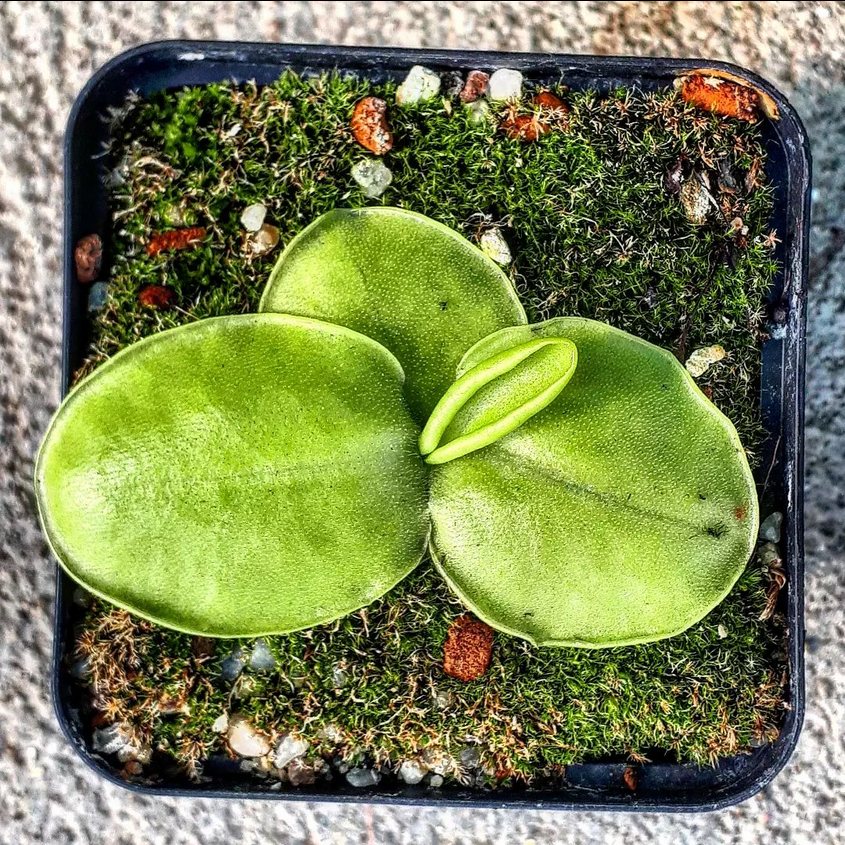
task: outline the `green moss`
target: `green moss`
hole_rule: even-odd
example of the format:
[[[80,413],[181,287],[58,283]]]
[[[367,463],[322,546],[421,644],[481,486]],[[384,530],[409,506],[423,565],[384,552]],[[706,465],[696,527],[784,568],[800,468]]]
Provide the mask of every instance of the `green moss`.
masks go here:
[[[98,605],[88,612],[78,646],[91,660],[94,704],[110,718],[130,718],[158,747],[171,751],[188,769],[223,742],[210,726],[223,711],[247,713],[257,728],[277,733],[295,728],[319,751],[397,760],[431,744],[456,755],[469,742],[477,742],[490,773],[531,780],[574,761],[612,757],[646,758],[659,750],[683,760],[708,762],[776,734],[783,710],[783,619],[761,621],[769,579],[755,560],[726,601],[698,625],[679,637],[643,646],[609,650],[539,649],[498,634],[491,668],[482,680],[464,685],[443,675],[440,659],[448,625],[463,610],[428,564],[374,606],[331,625],[268,641],[278,661],[278,670],[245,673],[233,684],[220,678],[220,663],[233,645],[220,641],[215,657],[203,657],[190,639]],[[683,353],[717,342],[730,352],[699,381],[737,426],[754,464],[764,435],[757,407],[763,298],[777,267],[766,242],[773,194],[764,183],[760,127],[694,112],[669,91],[648,95],[628,90],[605,96],[590,92],[569,94],[569,127],[528,144],[504,138],[493,121],[474,124],[459,103],[440,100],[390,111],[397,144],[385,159],[395,178],[380,202],[426,213],[476,240],[487,225],[500,224],[515,256],[511,272],[532,319],[575,314],[600,319]],[[393,88],[337,75],[305,81],[290,73],[265,89],[219,85],[162,94],[131,105],[114,128],[111,201],[114,212],[109,303],[97,317],[92,354],[82,372],[139,338],[195,318],[254,310],[278,252],[255,258],[238,219],[245,206],[262,201],[285,243],[315,217],[333,207],[370,205],[350,176],[353,163],[369,155],[352,141],[347,122],[356,99],[377,92],[391,102]],[[687,166],[711,174],[720,210],[705,227],[689,224],[677,197],[664,190],[664,176],[684,154]],[[152,233],[188,225],[205,226],[209,233],[200,248],[148,257],[144,247]],[[158,312],[138,307],[138,291],[154,282],[174,289],[179,307]],[[719,159],[725,159],[750,186],[729,194],[715,189]],[[160,714],[161,692],[186,701],[189,714]],[[331,723],[345,732],[338,748],[330,748],[319,731]],[[738,245],[728,221],[738,216],[748,228],[747,245]]]

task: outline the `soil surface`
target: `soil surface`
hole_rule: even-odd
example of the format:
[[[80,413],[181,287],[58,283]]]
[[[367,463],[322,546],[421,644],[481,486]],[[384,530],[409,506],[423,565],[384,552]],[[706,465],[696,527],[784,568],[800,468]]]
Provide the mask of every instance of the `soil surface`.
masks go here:
[[[845,669],[845,425],[841,411],[845,397],[845,174],[841,153],[845,139],[845,3],[639,3],[635,2],[367,3],[7,3],[0,6],[0,312],[0,763],[5,773],[0,791],[0,843],[145,843],[181,845],[272,840],[289,843],[360,843],[735,842],[840,842],[845,836]],[[736,62],[762,73],[788,95],[807,124],[816,160],[808,313],[806,543],[808,714],[794,760],[769,788],[740,807],[709,816],[576,815],[278,803],[183,801],[137,797],[104,782],[86,768],[63,739],[51,709],[46,668],[49,660],[54,569],[33,515],[32,454],[59,399],[61,184],[61,135],[73,99],[93,70],[122,49],[153,39],[182,37],[617,54],[702,56]]]

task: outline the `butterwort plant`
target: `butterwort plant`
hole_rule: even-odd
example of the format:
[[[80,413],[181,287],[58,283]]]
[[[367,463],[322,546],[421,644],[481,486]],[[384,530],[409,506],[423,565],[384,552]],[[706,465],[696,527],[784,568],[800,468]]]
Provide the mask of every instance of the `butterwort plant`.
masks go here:
[[[603,323],[566,316],[530,326],[509,278],[469,241],[434,220],[395,207],[330,211],[305,228],[285,249],[269,279],[258,313],[207,319],[166,331],[128,347],[97,369],[68,395],[50,424],[36,461],[36,493],[43,533],[68,575],[97,595],[144,618],[189,633],[227,638],[289,633],[344,616],[384,595],[430,554],[440,574],[467,607],[493,627],[540,645],[600,647],[646,642],[678,634],[701,619],[728,594],[751,556],[759,525],[754,481],[737,433],[669,352]]]

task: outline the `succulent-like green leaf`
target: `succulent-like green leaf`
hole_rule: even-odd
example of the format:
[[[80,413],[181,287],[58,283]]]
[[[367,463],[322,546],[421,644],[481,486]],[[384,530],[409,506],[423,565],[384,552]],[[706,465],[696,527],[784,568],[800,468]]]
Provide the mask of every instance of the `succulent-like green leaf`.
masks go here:
[[[37,458],[36,489],[42,527],[67,573],[95,593],[142,616],[180,630],[204,635],[241,636],[288,632],[337,618],[380,597],[418,565],[428,537],[425,466],[416,451],[419,429],[411,419],[402,396],[403,373],[394,356],[376,342],[347,329],[299,317],[268,314],[217,318],[174,329],[133,345],[104,364],[72,392],[55,415]]]
[[[577,349],[572,342],[564,338],[539,338],[504,350],[471,368],[452,385],[438,403],[420,437],[420,450],[430,464],[440,464],[485,447],[513,430],[552,402],[571,378],[577,363]]]
[[[414,418],[422,425],[453,380],[460,358],[474,343],[498,329],[526,322],[525,313],[506,275],[477,248],[451,229],[424,216],[397,208],[373,207],[360,210],[337,209],[319,217],[290,242],[276,264],[262,298],[260,311],[303,315],[347,326],[380,342],[396,355],[406,373],[406,396]]]
[[[692,379],[670,353],[600,322],[564,317],[538,325],[505,329],[483,340],[465,355],[458,376],[505,350],[537,338],[566,337],[578,348],[578,366],[567,386],[550,405],[494,444],[433,468],[430,497],[433,526],[432,550],[441,572],[463,601],[492,626],[543,645],[611,646],[645,642],[677,634],[698,621],[725,597],[743,570],[754,547],[758,526],[758,510],[754,482],[735,428],[699,391]]]

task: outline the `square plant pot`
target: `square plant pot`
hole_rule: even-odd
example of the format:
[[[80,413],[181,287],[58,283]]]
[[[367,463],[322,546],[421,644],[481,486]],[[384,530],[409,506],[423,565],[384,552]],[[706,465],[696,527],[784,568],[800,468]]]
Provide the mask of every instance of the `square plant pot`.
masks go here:
[[[54,703],[63,731],[84,760],[101,775],[127,788],[158,794],[490,807],[678,811],[712,810],[740,802],[763,788],[787,762],[797,742],[804,713],[803,616],[803,431],[805,308],[810,181],[810,155],[804,127],[784,96],[757,75],[733,66],[698,60],[659,59],[206,42],[174,41],[146,44],[118,56],[95,74],[79,96],[70,115],[65,141],[64,247],[63,393],[84,359],[92,333],[86,305],[87,289],[74,278],[74,244],[89,232],[107,233],[112,225],[106,187],[107,159],[102,155],[109,129],[102,117],[134,91],[144,96],[167,89],[225,81],[271,83],[287,68],[306,74],[337,69],[377,81],[401,80],[414,63],[439,71],[518,68],[530,82],[549,83],[563,79],[572,90],[608,91],[625,85],[647,91],[670,86],[680,72],[703,67],[735,74],[773,98],[779,108],[780,121],[766,121],[763,131],[768,158],[767,173],[774,189],[773,227],[784,236],[775,253],[780,268],[768,297],[769,314],[781,328],[763,346],[759,398],[763,422],[769,434],[757,478],[762,512],[782,511],[786,587],[778,599],[788,625],[788,707],[778,739],[749,753],[721,759],[715,767],[657,761],[641,768],[636,792],[624,788],[624,761],[600,761],[569,765],[564,783],[553,790],[508,787],[482,793],[457,786],[434,790],[398,784],[361,790],[336,782],[280,792],[243,779],[234,763],[231,773],[219,767],[201,784],[186,787],[180,780],[149,786],[126,783],[106,759],[94,752],[79,715],[79,688],[70,671],[74,629],[80,612],[73,602],[74,583],[58,569],[52,678]],[[103,277],[109,272],[106,254]]]

